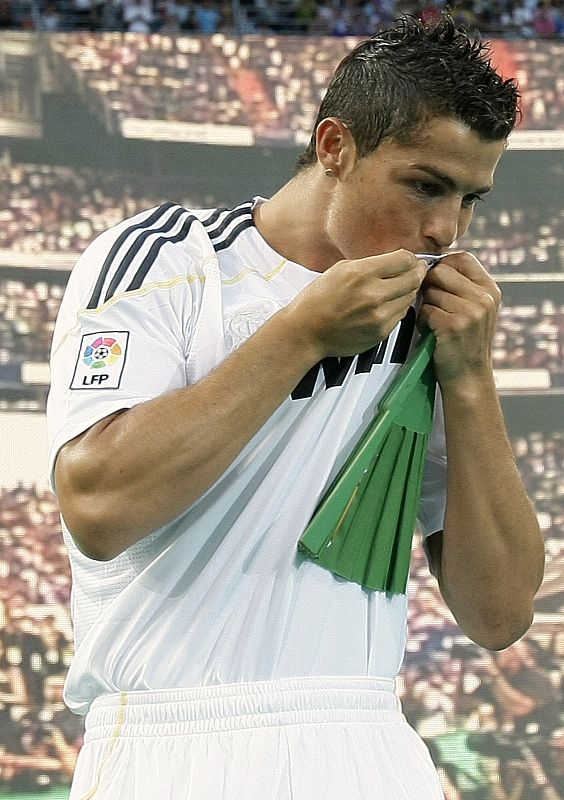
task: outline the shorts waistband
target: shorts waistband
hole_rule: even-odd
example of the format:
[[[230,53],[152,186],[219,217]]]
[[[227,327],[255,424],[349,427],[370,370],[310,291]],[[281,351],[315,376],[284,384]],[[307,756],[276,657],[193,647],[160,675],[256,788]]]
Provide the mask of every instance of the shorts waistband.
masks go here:
[[[281,680],[217,685],[166,690],[125,692],[101,696],[95,699],[86,718],[85,742],[108,738],[196,734],[277,725],[338,721],[363,722],[377,722],[396,721],[403,716],[399,699],[394,692],[395,683],[394,679],[361,677],[345,678],[335,677],[306,677]]]

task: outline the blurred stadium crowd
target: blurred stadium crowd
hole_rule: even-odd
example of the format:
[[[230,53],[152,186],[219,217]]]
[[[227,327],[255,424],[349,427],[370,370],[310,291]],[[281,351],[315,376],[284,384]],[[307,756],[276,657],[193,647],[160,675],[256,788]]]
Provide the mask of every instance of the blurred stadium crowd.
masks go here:
[[[0,28],[18,28],[54,31],[80,29],[95,31],[116,30],[144,33],[163,31],[170,33],[185,32],[211,34],[221,31],[235,33],[255,33],[310,34],[340,36],[349,35],[370,35],[389,24],[396,17],[404,13],[416,14],[425,19],[432,18],[444,4],[444,0],[378,0],[329,0],[323,3],[312,0],[204,0],[200,3],[189,0],[0,0]],[[562,36],[564,31],[564,15],[559,0],[455,0],[449,5],[455,18],[471,29],[478,29],[482,33],[503,36],[554,38]]]
[[[328,40],[295,36],[238,37],[224,32],[209,37],[174,36],[163,33],[132,36],[117,32],[95,33],[80,31],[75,33],[55,34],[48,38],[50,64],[56,79],[83,98],[90,111],[98,116],[109,132],[118,131],[125,118],[175,122],[223,124],[246,126],[253,131],[256,142],[272,140],[304,145],[309,139],[319,105],[335,67],[355,43],[350,37]],[[561,129],[564,125],[564,71],[562,47],[558,41],[540,42],[536,39],[507,41],[497,39],[493,57],[504,73],[514,75],[520,87],[522,116],[519,129]]]
[[[68,607],[71,582],[67,556],[61,537],[57,502],[51,494],[28,488],[0,488],[0,729],[2,733],[0,748],[0,788],[39,790],[70,781],[82,735],[82,720],[69,713],[62,702],[62,688],[71,653],[71,633]]]
[[[439,766],[449,800],[558,800],[564,792],[564,727],[563,704],[564,630],[551,624],[535,624],[523,640],[508,650],[495,654],[471,644],[462,634],[440,597],[435,580],[430,575],[419,539],[415,539],[411,578],[411,600],[408,653],[397,685],[405,712],[431,748]],[[72,650],[69,613],[70,573],[60,531],[57,504],[53,495],[34,486],[17,485],[0,488],[0,728],[3,734],[0,749],[0,786],[38,790],[69,781],[82,739],[82,720],[66,710],[62,702],[62,687]],[[562,510],[557,514],[564,454],[564,435],[549,438],[538,432],[513,441],[518,463],[543,525],[549,564],[561,565],[564,547]],[[564,612],[563,593],[558,598]]]

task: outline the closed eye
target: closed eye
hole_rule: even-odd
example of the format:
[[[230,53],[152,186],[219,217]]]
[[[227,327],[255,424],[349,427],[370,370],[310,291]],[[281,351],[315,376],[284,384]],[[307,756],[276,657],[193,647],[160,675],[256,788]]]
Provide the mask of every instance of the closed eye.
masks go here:
[[[440,184],[424,181],[414,181],[413,185],[416,191],[420,194],[426,197],[438,197],[444,195],[444,188]]]
[[[479,194],[471,194],[463,197],[463,206],[467,208],[470,207],[470,208],[474,206],[476,202],[484,202],[484,197]]]
[[[413,185],[417,193],[429,199],[441,197],[446,193],[447,189],[440,184],[426,181],[414,181]],[[462,206],[465,208],[471,208],[478,202],[484,202],[484,197],[480,194],[474,193],[465,196],[462,201]]]

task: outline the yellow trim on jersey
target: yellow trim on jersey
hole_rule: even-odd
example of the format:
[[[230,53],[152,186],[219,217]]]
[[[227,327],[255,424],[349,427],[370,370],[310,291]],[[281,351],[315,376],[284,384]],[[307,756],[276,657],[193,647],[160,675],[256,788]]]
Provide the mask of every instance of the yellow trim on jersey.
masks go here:
[[[166,281],[157,281],[143,286],[136,290],[124,291],[115,295],[100,306],[94,309],[82,308],[77,311],[76,320],[73,326],[64,334],[59,343],[53,351],[52,356],[60,349],[67,339],[79,325],[79,318],[84,313],[95,315],[101,313],[124,297],[135,297],[142,296],[157,288],[170,289],[183,282],[190,284],[196,282],[205,283],[205,274],[194,273],[186,276],[179,276]],[[288,262],[285,257],[277,266],[268,273],[262,274],[250,267],[244,269],[232,278],[221,280],[223,285],[233,285],[241,281],[250,274],[259,274],[265,281],[270,281],[280,273]],[[202,266],[217,256],[208,256],[202,263]]]
[[[165,281],[157,281],[135,290],[125,291],[115,295],[102,305],[94,309],[82,308],[77,311],[75,323],[63,336],[57,346],[53,351],[52,356],[57,352],[71,334],[79,325],[79,318],[84,313],[95,315],[101,313],[124,297],[131,297],[142,296],[157,288],[169,289],[183,282],[190,283],[198,282],[205,283],[205,276],[202,274],[192,274],[185,276],[181,276]]]
[[[248,267],[243,270],[234,277],[229,279],[222,279],[222,284],[227,285],[233,285],[241,281],[249,274],[258,274],[265,280],[270,281],[279,274],[287,263],[287,259],[283,258],[279,265],[269,272],[264,274],[258,273],[256,269]]]
[[[171,288],[182,282],[191,283],[198,281],[205,284],[205,276],[198,274],[193,274],[185,276],[181,276],[165,281],[157,281],[135,290],[126,291],[115,295],[100,306],[94,309],[83,308],[79,310],[78,314],[85,312],[97,314],[102,312],[119,300],[126,296],[141,296],[156,288],[162,288],[166,289]]]
[[[121,733],[125,720],[128,698],[126,693],[122,692],[120,695],[118,708],[116,725],[107,746],[106,751],[98,766],[96,775],[95,784],[87,793],[80,798],[80,800],[92,800],[97,792],[100,786],[101,773],[109,760],[114,750]]]

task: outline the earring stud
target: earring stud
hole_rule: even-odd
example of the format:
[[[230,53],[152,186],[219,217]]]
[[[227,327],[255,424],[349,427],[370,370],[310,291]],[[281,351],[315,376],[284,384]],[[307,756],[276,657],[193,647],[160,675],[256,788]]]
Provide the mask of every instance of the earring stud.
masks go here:
[[[329,169],[325,169],[325,175],[329,177],[335,177],[335,174],[332,169],[328,168]]]

